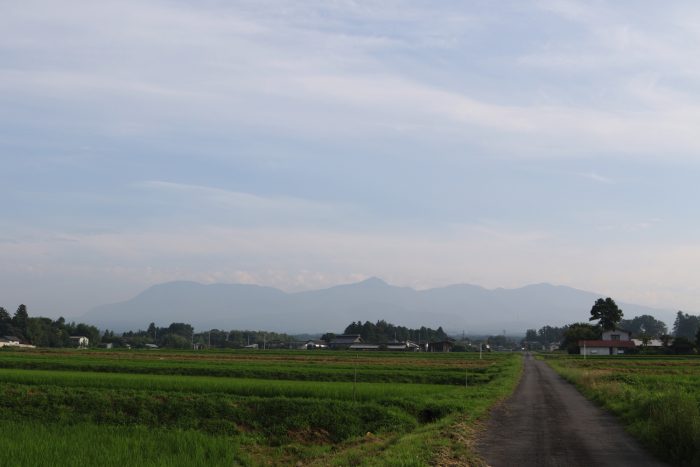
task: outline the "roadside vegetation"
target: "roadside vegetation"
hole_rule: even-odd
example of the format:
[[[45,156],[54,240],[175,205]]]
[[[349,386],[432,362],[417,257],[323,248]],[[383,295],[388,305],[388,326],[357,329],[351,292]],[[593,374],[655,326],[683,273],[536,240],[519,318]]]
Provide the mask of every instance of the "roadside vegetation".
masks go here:
[[[638,439],[651,451],[674,465],[691,466],[700,466],[700,356],[623,356],[583,358],[559,355],[545,355],[546,362],[565,378],[573,383],[588,397],[618,416],[629,432]]]
[[[246,465],[293,465],[299,462],[314,465],[427,465],[450,462],[464,463],[473,456],[467,445],[476,419],[484,415],[490,406],[513,391],[522,361],[517,354],[484,354],[481,360],[478,353],[368,353],[305,351],[194,351],[4,350],[0,352],[0,465],[8,465]]]

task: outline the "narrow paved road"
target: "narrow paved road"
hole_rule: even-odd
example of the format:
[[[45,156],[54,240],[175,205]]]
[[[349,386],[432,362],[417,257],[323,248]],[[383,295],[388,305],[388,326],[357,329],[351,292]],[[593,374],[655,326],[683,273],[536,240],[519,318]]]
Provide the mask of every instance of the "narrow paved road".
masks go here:
[[[583,397],[572,385],[564,380],[543,362],[535,360],[529,353],[525,355],[523,378],[513,396],[494,411],[484,433],[477,441],[477,451],[490,466],[564,466],[568,467],[617,466],[661,466],[666,464],[658,462],[642,449],[638,443],[625,432],[613,416],[606,413]]]

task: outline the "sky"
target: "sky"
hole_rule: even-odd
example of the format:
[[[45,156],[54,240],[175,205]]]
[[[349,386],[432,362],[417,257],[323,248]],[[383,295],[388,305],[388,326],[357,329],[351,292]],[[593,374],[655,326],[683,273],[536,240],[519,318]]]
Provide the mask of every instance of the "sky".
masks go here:
[[[688,1],[471,1],[327,0],[289,1],[25,0],[0,2],[0,305],[12,311],[25,302],[31,315],[76,316],[94,306],[128,299],[151,285],[173,280],[262,284],[290,291],[315,289],[377,276],[393,284],[421,289],[457,283],[509,288],[545,282],[597,292],[625,302],[700,313],[700,217],[696,206],[700,198],[700,3]]]

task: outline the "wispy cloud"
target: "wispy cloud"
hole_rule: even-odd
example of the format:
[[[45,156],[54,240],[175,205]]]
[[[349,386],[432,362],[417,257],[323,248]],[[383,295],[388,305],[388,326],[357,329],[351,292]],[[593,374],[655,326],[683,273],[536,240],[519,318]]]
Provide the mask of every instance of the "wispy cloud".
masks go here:
[[[580,176],[596,182],[607,184],[611,184],[614,183],[614,180],[608,177],[599,174],[595,172],[592,171],[590,172],[579,173]]]

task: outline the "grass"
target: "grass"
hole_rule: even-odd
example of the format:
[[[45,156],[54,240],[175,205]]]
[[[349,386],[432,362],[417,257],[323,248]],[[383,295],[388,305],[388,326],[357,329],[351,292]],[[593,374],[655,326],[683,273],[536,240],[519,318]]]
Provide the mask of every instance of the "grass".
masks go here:
[[[700,466],[700,358],[691,356],[633,356],[597,357],[584,360],[580,357],[550,357],[545,360],[561,375],[578,386],[584,394],[619,417],[631,434],[636,437],[656,455],[671,462],[675,465]]]
[[[239,446],[231,437],[210,435],[191,430],[174,430],[156,429],[139,426],[104,426],[92,424],[80,424],[40,423],[29,421],[12,422],[4,421],[0,424],[0,465],[19,467],[31,467],[42,465],[73,467],[78,465],[111,467],[136,466],[222,466],[253,465],[253,460],[241,451]]]
[[[58,351],[4,352],[0,353],[0,441],[0,465],[39,465],[63,450],[67,438],[77,451],[66,458],[66,466],[88,461],[91,465],[133,464],[144,465],[199,465],[216,458],[206,465],[287,465],[301,462],[311,465],[433,465],[449,459],[455,465],[472,455],[467,445],[474,421],[485,414],[491,405],[511,392],[517,380],[522,360],[516,355],[486,355],[482,361],[475,354],[412,354],[284,351],[260,352],[76,352]],[[162,459],[135,452],[150,443],[166,453]],[[167,455],[180,442],[193,447],[189,456]],[[105,442],[104,456],[110,463],[95,462],[92,451]],[[37,429],[42,442],[30,446],[31,431]],[[12,461],[18,450],[22,451],[21,461]],[[4,451],[2,442],[15,447]],[[357,384],[352,383],[357,368]]]

